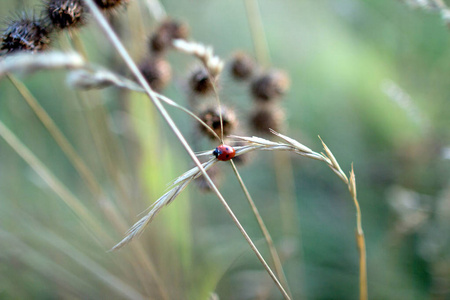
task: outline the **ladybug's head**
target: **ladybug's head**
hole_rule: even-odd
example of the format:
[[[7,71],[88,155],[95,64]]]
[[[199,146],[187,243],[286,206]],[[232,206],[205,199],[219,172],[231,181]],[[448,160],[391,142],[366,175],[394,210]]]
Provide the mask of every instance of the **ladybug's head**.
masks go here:
[[[212,153],[216,158],[221,154],[222,154],[222,152],[219,148],[218,146]]]

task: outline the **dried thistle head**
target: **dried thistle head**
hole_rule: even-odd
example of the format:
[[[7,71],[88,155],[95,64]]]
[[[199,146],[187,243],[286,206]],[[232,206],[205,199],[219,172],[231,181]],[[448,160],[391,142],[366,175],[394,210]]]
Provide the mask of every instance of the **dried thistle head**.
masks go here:
[[[44,14],[47,22],[57,29],[61,29],[74,28],[78,27],[84,24],[86,19],[87,8],[82,0],[49,0],[45,3],[45,7]]]
[[[249,120],[251,128],[257,132],[261,134],[269,134],[271,129],[277,131],[281,131],[281,129],[284,124],[285,119],[285,115],[282,109],[278,107],[274,106],[263,106],[261,107],[257,107],[251,112]]]
[[[153,89],[158,92],[165,88],[170,81],[172,76],[172,71],[169,62],[163,59],[159,58],[151,58],[143,61],[140,66],[140,70],[147,81],[151,87]]]
[[[201,95],[206,95],[212,93],[214,90],[214,86],[217,82],[212,82],[210,76],[208,72],[205,68],[201,66],[193,71],[189,79],[189,86],[191,90],[194,94]]]
[[[232,59],[230,68],[231,74],[236,80],[244,80],[250,78],[254,72],[255,64],[254,60],[247,54],[243,52],[238,52],[234,54]]]
[[[94,0],[98,7],[105,10],[115,9],[122,5],[128,4],[129,0]]]
[[[261,75],[254,79],[251,84],[251,93],[254,99],[259,102],[269,102],[280,98],[286,92],[290,85],[290,80],[288,76],[284,71],[274,70],[267,73]]]
[[[189,33],[189,29],[187,24],[179,22],[170,19],[166,19],[168,20],[163,21],[151,37],[149,42],[150,50],[154,53],[158,53],[162,52],[166,50],[172,46],[172,41],[175,39],[187,39]]]
[[[3,32],[1,40],[0,51],[8,53],[19,51],[28,51],[35,52],[44,50],[50,45],[50,29],[45,25],[43,21],[33,16],[30,17],[25,14],[10,21],[8,26]]]
[[[203,110],[199,113],[199,118],[204,122],[219,136],[221,136],[220,111],[218,107],[214,106],[215,107],[208,107]],[[230,135],[237,126],[237,119],[234,110],[233,110],[222,105],[221,107],[223,126],[223,135],[225,136]],[[210,138],[215,140],[215,136],[204,127],[200,123],[198,129],[204,134]]]

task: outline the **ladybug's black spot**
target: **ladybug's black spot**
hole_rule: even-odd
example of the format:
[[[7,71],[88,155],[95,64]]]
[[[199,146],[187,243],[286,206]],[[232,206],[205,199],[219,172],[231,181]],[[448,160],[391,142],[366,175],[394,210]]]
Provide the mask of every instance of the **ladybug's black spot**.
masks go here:
[[[229,158],[229,154],[228,155],[227,153],[226,158]]]
[[[230,148],[226,147],[226,150],[229,151],[229,149]]]

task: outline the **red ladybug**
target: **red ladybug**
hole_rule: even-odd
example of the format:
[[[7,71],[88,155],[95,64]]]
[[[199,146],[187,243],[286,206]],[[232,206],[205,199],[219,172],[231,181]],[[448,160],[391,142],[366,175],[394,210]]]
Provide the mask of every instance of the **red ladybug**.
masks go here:
[[[235,157],[235,149],[232,147],[228,145],[222,144],[215,149],[212,154],[219,160],[222,161],[227,161]]]

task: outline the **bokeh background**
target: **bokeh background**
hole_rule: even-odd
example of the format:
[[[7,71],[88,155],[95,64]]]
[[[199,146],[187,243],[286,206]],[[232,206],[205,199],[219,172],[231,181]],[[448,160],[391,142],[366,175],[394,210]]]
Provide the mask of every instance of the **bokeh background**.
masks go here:
[[[193,184],[155,219],[138,241],[118,252],[107,252],[139,217],[140,213],[164,193],[170,181],[193,166],[187,154],[145,96],[112,88],[96,91],[74,91],[65,84],[66,71],[47,71],[19,77],[62,131],[91,170],[102,192],[92,193],[52,137],[8,79],[0,79],[0,119],[41,163],[39,174],[0,137],[0,299],[99,299],[145,298],[158,299],[207,299],[213,291],[221,299],[282,299],[280,295],[215,196],[201,191]],[[263,67],[283,69],[290,75],[291,87],[280,104],[286,112],[286,124],[282,132],[319,152],[322,148],[318,135],[324,140],[347,173],[354,164],[367,244],[369,293],[371,299],[449,299],[450,295],[450,51],[450,33],[437,11],[412,8],[401,1],[379,0],[263,1],[258,1],[270,56],[270,63]],[[248,163],[239,168],[281,255],[294,299],[358,299],[358,257],[355,240],[355,209],[346,188],[326,165],[295,156],[289,156],[287,170],[276,176],[277,156],[271,152],[254,154]],[[215,53],[227,61],[237,49],[255,55],[244,1],[160,1],[168,15],[190,24],[191,39],[213,46]],[[148,35],[158,26],[143,1],[131,0],[128,8],[117,11],[112,20],[126,47],[138,62],[146,55]],[[251,211],[228,164],[220,164],[220,190],[265,257],[269,254]],[[79,32],[90,61],[125,75],[130,73],[93,20],[89,20]],[[246,126],[252,106],[247,83],[233,81],[225,69],[220,86],[221,102],[235,108],[240,122],[238,133],[254,135]],[[186,82],[195,59],[173,51],[168,58],[172,65],[173,80],[163,93],[180,104],[188,105]],[[216,145],[199,136],[193,121],[180,112],[168,109],[196,151],[213,149]],[[6,20],[23,11],[41,11],[42,3],[38,1],[13,1],[1,0],[0,17]],[[68,34],[54,36],[53,48],[66,49],[70,47]],[[67,204],[68,198],[83,206],[89,217],[74,213]],[[43,172],[52,173],[60,182],[52,185],[42,177]],[[54,191],[63,188],[62,196]]]

